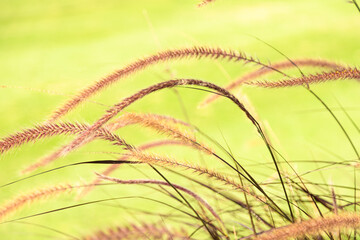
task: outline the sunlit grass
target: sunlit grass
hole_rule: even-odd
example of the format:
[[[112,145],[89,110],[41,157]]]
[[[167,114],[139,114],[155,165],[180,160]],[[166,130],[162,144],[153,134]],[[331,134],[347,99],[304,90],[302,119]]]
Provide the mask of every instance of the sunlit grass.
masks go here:
[[[292,59],[306,57],[327,59],[351,66],[359,66],[360,15],[354,6],[343,1],[235,1],[221,0],[199,9],[194,1],[171,2],[167,1],[76,1],[47,2],[22,0],[18,1],[1,1],[0,6],[0,41],[1,109],[0,132],[2,137],[24,128],[42,122],[49,117],[53,110],[80,90],[117,69],[139,58],[165,49],[197,45],[219,46],[243,51],[264,61],[276,62],[285,58],[250,35],[258,37],[276,47]],[[352,150],[338,126],[321,104],[303,88],[276,89],[270,90],[244,86],[238,94],[247,96],[266,128],[276,147],[288,160],[322,160],[335,161],[356,159]],[[231,150],[234,155],[260,180],[276,177],[271,160],[261,140],[242,112],[238,110],[226,100],[222,99],[205,108],[196,107],[209,94],[191,89],[177,88],[178,95],[174,90],[166,90],[130,106],[129,111],[165,114],[190,122]],[[141,89],[155,83],[175,78],[192,78],[205,80],[223,86],[249,70],[254,69],[254,65],[219,61],[202,60],[182,60],[161,64],[123,80],[95,97],[67,116],[68,120],[92,123],[113,104]],[[73,209],[26,220],[69,232],[74,235],[81,236],[116,223],[124,224],[130,220],[127,212],[120,208],[99,205],[90,209],[86,207]],[[360,142],[358,132],[339,107],[339,102],[357,123],[360,116],[359,112],[358,81],[337,81],[311,87],[337,114],[357,146]],[[1,156],[1,184],[20,178],[20,172],[24,167],[73,139],[57,137],[27,145]],[[100,172],[105,166],[84,165],[50,173],[2,189],[1,202],[24,191],[46,184],[90,180],[94,178],[94,171]],[[114,158],[113,154],[103,153],[114,149],[104,143],[97,141],[54,163],[50,168],[73,162]],[[25,233],[27,239],[47,239],[45,230],[21,224],[9,223],[0,226],[0,236],[10,239],[23,239]],[[331,182],[352,186],[352,168],[341,169],[331,167],[327,170],[307,174],[307,179],[316,182]],[[144,187],[111,186],[99,188],[97,192],[88,196],[86,200],[135,195],[142,191],[147,194],[160,195]],[[20,217],[55,208],[73,204],[74,193],[52,201],[35,204],[12,217]],[[140,144],[146,140],[159,139],[152,131],[133,126],[128,129],[122,129],[117,133],[133,144]],[[179,149],[176,153],[177,157],[200,163],[223,170],[224,166],[205,160],[195,151]],[[316,167],[318,163],[293,163],[300,174]],[[121,178],[144,177],[130,166],[121,172]],[[157,204],[135,200],[132,204],[162,209]],[[164,148],[156,151],[172,154],[174,148]],[[140,169],[154,177],[159,176],[141,166]],[[255,163],[269,164],[262,168],[250,166]],[[352,194],[351,190],[339,190],[337,194]],[[180,182],[185,180],[171,175],[172,179]],[[269,79],[278,79],[279,74],[273,74]],[[299,76],[297,71],[291,70],[291,74]],[[84,221],[91,216],[92,222]],[[122,200],[115,202],[126,205]]]

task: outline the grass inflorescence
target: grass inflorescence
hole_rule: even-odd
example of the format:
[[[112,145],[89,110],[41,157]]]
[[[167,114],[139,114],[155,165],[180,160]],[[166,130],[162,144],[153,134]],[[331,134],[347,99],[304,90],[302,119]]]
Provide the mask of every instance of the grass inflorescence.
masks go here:
[[[313,88],[318,83],[325,85],[332,81],[345,80],[360,84],[360,71],[358,67],[329,60],[304,57],[292,60],[277,50],[288,60],[271,63],[266,63],[243,52],[230,49],[195,46],[162,51],[134,61],[96,82],[85,87],[59,107],[53,110],[52,115],[43,122],[0,138],[0,154],[5,157],[20,151],[27,145],[35,146],[52,138],[71,138],[69,142],[56,145],[54,150],[49,150],[27,165],[20,161],[16,169],[21,170],[22,178],[1,183],[0,189],[7,189],[10,185],[19,186],[26,181],[34,181],[34,188],[24,191],[20,186],[17,194],[0,203],[0,225],[20,223],[42,217],[86,207],[90,209],[106,206],[122,213],[118,218],[111,220],[112,226],[106,224],[90,230],[86,229],[77,235],[38,225],[73,239],[95,240],[112,239],[280,239],[355,239],[359,236],[360,216],[357,209],[358,197],[357,171],[359,167],[358,134],[353,134],[323,98],[318,95]],[[310,159],[290,160],[269,124],[245,95],[240,96],[232,91],[239,87],[271,92],[279,88],[300,88],[306,96],[310,93],[342,130],[355,155],[355,159],[349,159],[323,147],[327,154],[340,161]],[[69,112],[78,109],[82,103],[119,81],[155,65],[165,62],[182,59],[186,63],[189,58],[206,58],[210,61],[226,60],[234,62],[240,67],[247,63],[252,63],[251,67],[255,67],[224,86],[210,81],[192,78],[171,78],[145,87],[123,97],[120,101],[116,98],[94,121],[81,121],[63,120]],[[153,112],[135,112],[131,108],[142,100],[166,90],[190,91],[194,94],[211,93],[199,106],[210,108],[215,99],[228,99],[218,104],[231,104],[232,119],[224,119],[220,116],[215,116],[224,126],[236,122],[231,127],[242,124],[253,130],[254,136],[231,129],[245,139],[251,139],[247,144],[250,150],[256,149],[261,159],[251,160],[241,157],[241,148],[233,149],[223,134],[225,145],[210,132],[192,123],[187,115],[186,120]],[[45,174],[49,179],[65,169],[76,174],[77,167],[87,165],[92,177],[82,179],[83,183],[54,184],[39,188],[36,179]],[[330,181],[324,178],[324,173],[340,166],[353,185]],[[102,154],[107,154],[107,159],[86,159],[78,154],[81,147],[87,150],[99,146],[104,147]],[[341,106],[341,110],[359,134],[358,123],[347,110]],[[39,210],[39,200],[45,205],[52,201],[62,205]],[[323,181],[317,182],[307,176],[312,173],[319,173]],[[144,135],[144,139],[134,139],[131,134],[137,131]],[[75,156],[78,161],[62,164],[60,159],[72,161]],[[79,190],[75,197],[67,193],[74,189]],[[205,0],[197,6],[203,6],[215,1]],[[126,212],[135,219],[121,217]],[[66,202],[57,200],[68,194]],[[21,215],[34,206],[35,211]],[[337,137],[334,133],[330,132],[328,138]],[[191,106],[197,106],[199,102],[191,102]],[[310,163],[317,167],[306,168]],[[106,218],[105,212],[100,218]],[[76,223],[78,216],[72,219]],[[207,111],[203,108],[196,111]]]

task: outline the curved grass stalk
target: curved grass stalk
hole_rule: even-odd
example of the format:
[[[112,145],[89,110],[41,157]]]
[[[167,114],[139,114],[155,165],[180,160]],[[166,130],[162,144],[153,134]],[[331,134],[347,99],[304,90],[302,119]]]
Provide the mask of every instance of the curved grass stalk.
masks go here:
[[[166,88],[171,88],[184,85],[193,85],[203,87],[214,90],[218,92],[229,99],[240,108],[255,127],[265,143],[273,161],[280,179],[289,209],[291,215],[291,219],[278,207],[276,203],[271,200],[264,191],[251,176],[247,173],[249,177],[248,180],[254,184],[278,209],[283,215],[283,217],[290,221],[293,221],[292,211],[288,197],[282,177],[276,161],[275,156],[269,143],[266,139],[265,135],[260,125],[239,100],[232,94],[226,90],[214,84],[200,80],[190,79],[179,79],[175,80],[170,80],[153,85],[138,92],[126,98],[111,108],[85,132],[82,133],[62,150],[58,155],[60,156],[64,155],[80,146],[93,138],[97,130],[122,111],[127,107],[138,100],[150,94]],[[237,169],[215,154],[214,155],[235,171],[240,173]],[[240,166],[243,170],[242,166]]]
[[[176,80],[171,80],[153,85],[138,92],[126,98],[119,103],[115,105],[111,108],[85,132],[81,133],[79,137],[78,137],[65,148],[61,154],[64,154],[76,148],[89,139],[95,134],[95,132],[110,120],[127,107],[138,100],[152,93],[163,89],[176,87],[182,85],[194,85],[209,88],[219,92],[233,101],[246,115],[249,120],[256,126],[257,130],[261,132],[259,125],[253,117],[239,101],[236,97],[224,89],[214,84],[207,82],[199,80],[191,79],[180,79]]]
[[[142,151],[151,148],[149,147],[158,146],[160,142],[162,147],[163,144],[169,144],[169,141],[157,142],[148,144],[141,146],[137,149],[133,149],[129,151],[120,159],[125,160],[132,158],[136,158],[140,162],[133,162],[136,163],[145,163],[165,167],[163,166],[167,166],[181,168],[194,171],[200,175],[205,175],[208,177],[216,180],[232,187],[237,190],[244,192],[244,193],[253,197],[263,204],[266,204],[266,199],[260,197],[255,194],[247,188],[233,180],[233,179],[213,170],[189,163],[190,162],[181,162],[167,157],[145,152]],[[118,168],[118,163],[113,165],[109,166],[106,170],[102,172],[102,175],[108,175]],[[95,185],[100,183],[101,178],[98,177],[89,185]],[[87,193],[92,189],[92,186],[88,188],[84,189],[84,192],[80,195],[83,196]],[[170,144],[183,144],[180,142],[170,142]]]
[[[219,222],[223,227],[225,225],[220,217],[212,207],[202,198],[199,195],[188,189],[179,185],[173,183],[169,184],[168,182],[164,181],[148,179],[125,180],[123,180],[107,176],[96,173],[101,179],[110,181],[115,182],[121,184],[137,184],[135,185],[142,184],[152,184],[166,186],[170,186],[175,188],[187,194],[192,197],[196,200],[208,210]]]
[[[61,135],[75,135],[83,132],[87,130],[90,126],[86,124],[82,123],[77,123],[61,122],[63,123],[51,124],[52,123],[35,126],[34,128],[29,128],[4,138],[0,140],[0,153],[2,154],[10,150],[15,147],[18,147],[24,144],[31,142],[35,142],[41,139]],[[123,146],[126,148],[130,148],[132,147],[128,144],[118,136],[109,132],[107,129],[101,128],[96,132],[95,137],[113,142],[114,145],[118,145]]]
[[[57,124],[45,124],[36,126],[33,128],[26,129],[20,132],[11,135],[0,140],[0,153],[2,154],[6,152],[15,147],[18,147],[26,143],[32,142],[36,142],[38,140],[48,137],[59,135],[64,135],[77,134],[86,130],[89,126],[84,124],[76,123],[59,123]]]
[[[170,123],[183,125],[189,127],[190,125],[182,121],[168,116],[153,114],[145,114],[125,113],[124,115],[112,122],[106,125],[106,128],[110,130],[105,132],[108,136],[110,133],[110,131],[114,131],[120,128],[133,124],[141,124],[147,127],[152,128],[173,138],[177,139],[181,141],[187,145],[189,144],[197,148],[210,154],[211,150],[203,145],[204,144],[199,143],[188,134],[185,132],[181,132],[176,126],[172,126]],[[63,146],[49,155],[42,158],[37,163],[33,164],[24,170],[23,172],[27,172],[35,170],[39,167],[45,166],[47,164],[55,160],[61,156],[64,156],[70,152],[67,152],[63,155],[61,155],[63,151],[66,146]],[[86,141],[88,143],[96,138],[98,136],[94,136]],[[127,146],[126,149],[130,149],[134,147],[124,143]],[[117,135],[113,135],[112,138],[118,137]],[[99,137],[103,138],[101,134]],[[107,140],[115,142],[110,139]],[[84,145],[85,143],[81,144]]]
[[[92,85],[84,89],[73,98],[68,101],[51,115],[49,121],[52,122],[57,120],[66,114],[91,96],[114,83],[120,79],[144,69],[147,67],[158,63],[176,59],[189,58],[227,59],[233,61],[243,61],[247,63],[251,62],[266,68],[270,68],[277,72],[277,70],[251,57],[246,56],[244,53],[231,50],[226,50],[219,48],[213,48],[198,46],[193,47],[164,51],[136,61],[98,81]]]
[[[75,135],[85,131],[89,126],[88,124],[78,123],[63,122],[55,124],[49,123],[36,126],[33,128],[29,128],[1,139],[0,142],[0,155],[14,148],[30,142],[35,142],[41,139],[61,135]],[[180,120],[168,116],[153,114],[130,114],[124,113],[120,118],[106,126],[106,129],[101,129],[94,138],[100,138],[106,140],[113,141],[113,144],[118,145],[123,145],[127,148],[131,148],[131,146],[127,144],[119,137],[111,133],[110,131],[114,131],[122,127],[132,124],[137,124],[143,119],[149,121],[157,122],[159,121],[163,123],[162,126],[168,126],[169,132],[172,128],[175,132],[176,128],[166,123],[169,122],[186,126],[190,126],[190,125]],[[24,172],[35,170],[36,168],[44,165],[56,159],[55,156],[63,149],[61,148],[50,155],[43,158],[36,164],[25,169]],[[178,134],[182,134],[179,131]]]
[[[202,143],[197,142],[195,138],[192,133],[192,132],[185,131],[181,131],[179,128],[171,126],[168,122],[159,121],[157,118],[153,118],[152,116],[148,117],[147,115],[142,114],[138,114],[128,113],[127,118],[136,123],[140,124],[145,127],[151,128],[157,131],[162,134],[164,134],[171,138],[176,139],[187,145],[191,145],[199,150],[211,155],[212,154],[214,153],[210,148],[206,146]]]
[[[144,163],[152,164],[161,166],[165,166],[178,167],[191,170],[201,175],[205,175],[211,178],[215,179],[233,187],[236,189],[240,190],[247,194],[252,196],[264,203],[265,200],[254,194],[249,189],[245,188],[240,184],[234,181],[233,179],[213,170],[189,163],[190,162],[182,162],[172,159],[168,157],[162,156],[156,154],[143,152],[144,151],[140,151],[133,149],[135,150],[128,151],[130,152],[124,155],[134,158]]]
[[[126,112],[112,122],[106,125],[106,128],[110,130],[111,131],[115,131],[123,127],[125,127],[129,125],[141,123],[141,121],[161,122],[162,124],[169,125],[169,124],[180,125],[187,127],[191,127],[192,126],[188,123],[183,121],[166,115],[162,115],[150,113],[138,113]]]
[[[317,67],[335,69],[340,70],[344,68],[344,66],[327,60],[315,59],[298,59],[291,62],[287,60],[272,64],[271,66],[279,70],[289,68],[293,68],[295,63],[297,67],[298,66]],[[260,68],[245,75],[232,82],[223,88],[229,91],[237,87],[246,82],[248,82],[265,75],[274,72],[268,68]],[[200,105],[201,108],[209,104],[219,98],[219,95],[211,95],[204,100]]]
[[[0,221],[1,221],[10,214],[24,206],[24,205],[32,203],[38,200],[56,196],[65,192],[69,192],[73,189],[75,188],[79,188],[81,186],[74,186],[67,184],[63,184],[61,185],[57,185],[51,186],[47,188],[39,189],[30,193],[24,194],[16,198],[1,206],[0,207]]]
[[[127,143],[121,138],[117,135],[112,133],[106,129],[105,128],[102,128],[98,129],[94,136],[94,138],[99,138],[110,142],[114,145],[118,146],[122,146],[125,150],[134,148],[129,144]],[[59,151],[57,151],[52,154],[41,159],[25,168],[22,172],[24,173],[33,171],[39,168],[48,164],[53,161],[59,157],[58,152]],[[59,149],[62,150],[63,148]]]
[[[161,140],[159,141],[155,141],[142,145],[137,148],[138,150],[142,151],[156,147],[167,145],[185,145],[181,142],[172,140]],[[101,174],[104,175],[108,175],[115,171],[115,170],[119,168],[120,165],[118,164],[112,164],[104,170]],[[80,198],[84,196],[90,192],[90,191],[94,188],[90,186],[82,191],[79,195]],[[101,179],[98,177],[94,179],[91,184],[95,185],[99,183],[100,183]],[[130,156],[126,156],[124,155],[119,159],[124,160],[128,160]],[[143,162],[138,162],[141,163]]]
[[[308,75],[302,77],[283,80],[272,82],[267,81],[249,82],[245,84],[252,85],[260,87],[273,88],[300,86],[306,84],[306,83],[311,84],[324,82],[334,80],[349,80],[353,79],[354,80],[360,81],[360,70],[357,68],[344,68],[346,69],[320,73]]]

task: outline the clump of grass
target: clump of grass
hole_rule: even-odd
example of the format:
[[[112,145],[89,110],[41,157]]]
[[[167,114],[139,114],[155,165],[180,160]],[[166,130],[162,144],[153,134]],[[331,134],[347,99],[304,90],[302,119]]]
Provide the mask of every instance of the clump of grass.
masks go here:
[[[324,212],[319,205],[332,210],[331,202],[313,192],[307,186],[301,177],[295,172],[301,184],[287,178],[286,183],[281,180],[285,173],[278,168],[273,148],[270,144],[269,137],[264,134],[263,128],[245,106],[232,94],[228,90],[208,82],[192,79],[178,79],[158,83],[142,90],[126,98],[112,107],[98,120],[93,124],[63,122],[59,123],[45,123],[16,133],[0,140],[1,151],[2,155],[14,147],[19,147],[23,144],[58,135],[76,135],[75,140],[64,146],[44,160],[35,163],[28,167],[27,172],[49,163],[62,155],[68,154],[77,148],[95,139],[102,139],[108,141],[115,147],[119,147],[123,151],[117,160],[108,162],[110,166],[92,182],[81,187],[85,190],[79,195],[84,197],[86,193],[100,185],[101,180],[111,181],[119,184],[132,185],[142,184],[159,186],[159,191],[182,203],[189,210],[196,214],[191,216],[195,222],[191,226],[199,229],[204,228],[212,239],[230,238],[232,230],[228,228],[229,212],[216,209],[211,205],[199,194],[181,185],[169,181],[155,166],[178,173],[182,170],[191,171],[198,177],[205,176],[211,181],[211,185],[195,179],[187,177],[190,181],[195,183],[222,197],[228,205],[238,208],[247,210],[251,225],[252,233],[246,237],[255,236],[260,239],[299,237],[307,235],[317,235],[324,231],[328,236],[332,236],[331,227],[335,225],[342,227],[340,220],[349,228],[357,226],[348,216],[357,216],[347,214],[322,218],[323,223],[319,224],[320,220],[305,212],[309,204],[315,206],[322,217]],[[243,167],[230,152],[225,151],[234,165],[215,151],[196,139],[194,133],[195,128],[188,123],[168,116],[149,114],[129,113],[125,112],[118,118],[110,122],[117,115],[134,102],[154,92],[167,88],[172,88],[178,86],[196,86],[202,88],[208,88],[229,99],[240,109],[255,127],[269,149],[278,173],[278,178],[285,194],[281,204],[273,200],[275,196],[269,196],[270,192],[258,183],[248,170]],[[191,162],[147,152],[151,148],[164,146],[165,145],[176,145],[189,146],[210,156],[215,160],[219,160],[235,173],[231,177],[212,169]],[[171,139],[152,142],[138,147],[130,144],[114,132],[119,129],[136,123],[141,128],[150,128]],[[25,204],[75,188],[79,186],[66,185],[59,187],[55,186],[24,195],[14,199],[4,206],[1,212],[2,218]],[[127,180],[106,176],[113,173],[118,168],[118,164],[138,166],[146,164],[155,170],[163,180],[149,179]],[[360,72],[355,68],[344,68],[340,70],[309,75],[291,80],[293,86],[298,85],[310,84],[331,79],[340,79],[344,78],[357,79]],[[200,209],[195,209],[180,192],[183,192],[192,197],[200,204]],[[333,191],[331,197],[336,207],[336,212],[344,207],[339,204]],[[279,221],[284,221],[291,224],[285,227],[276,227]],[[216,221],[215,223],[202,209],[206,208]],[[301,212],[309,219],[300,223],[294,222],[302,220]],[[99,233],[104,237],[109,237],[115,232]],[[162,186],[175,189],[175,193],[171,193]],[[237,236],[242,232],[237,229],[232,235]],[[147,233],[156,238],[157,231]],[[227,189],[228,193],[223,193],[218,188]],[[243,194],[243,200],[239,199],[239,191]],[[303,197],[308,197],[310,201],[304,201]],[[132,233],[136,235],[136,229],[131,229]],[[124,236],[129,237],[128,232],[124,231]],[[239,177],[239,181],[235,181],[235,177]],[[284,208],[284,204],[288,205],[288,209]],[[282,66],[290,67],[289,63]],[[223,184],[217,186],[216,182]],[[292,195],[287,195],[288,190]],[[180,200],[186,200],[186,204]],[[185,237],[191,238],[191,235]]]
[[[138,166],[146,164],[155,169],[154,166],[178,173],[182,170],[191,171],[199,177],[206,176],[212,183],[210,185],[189,177],[189,180],[222,197],[227,204],[247,210],[251,224],[252,233],[259,239],[285,239],[289,237],[299,237],[312,234],[317,235],[325,231],[328,236],[332,236],[331,229],[332,225],[343,226],[337,221],[351,222],[346,214],[322,218],[324,225],[319,224],[319,220],[306,213],[309,204],[317,207],[319,214],[324,216],[319,205],[332,210],[331,202],[311,191],[306,185],[301,177],[297,175],[301,184],[287,178],[286,184],[280,180],[284,173],[277,166],[277,159],[273,159],[278,173],[278,177],[285,193],[290,192],[292,196],[286,195],[281,205],[273,200],[273,196],[259,184],[251,174],[229,152],[225,151],[234,164],[222,157],[214,150],[201,143],[195,138],[193,126],[183,121],[167,116],[152,114],[129,113],[125,112],[118,118],[110,122],[119,113],[136,101],[154,92],[167,88],[172,88],[178,86],[196,86],[213,90],[235,103],[255,127],[274,158],[273,148],[263,131],[263,127],[237,98],[227,90],[212,83],[193,79],[179,79],[158,83],[142,90],[126,98],[112,107],[92,125],[80,123],[63,122],[59,123],[45,123],[16,133],[0,140],[1,151],[2,155],[14,147],[18,147],[23,144],[58,135],[73,135],[78,136],[69,144],[64,146],[44,160],[32,164],[26,171],[34,170],[40,166],[44,166],[62,155],[68,154],[75,149],[95,139],[102,139],[108,141],[115,147],[120,147],[123,151],[117,161],[109,161],[110,166],[92,182],[81,187],[85,190],[79,195],[84,197],[86,193],[100,185],[101,179],[127,185],[137,185],[142,184],[159,186],[159,191],[178,201],[182,198],[187,199],[179,192],[184,192],[195,199],[200,205],[200,210],[193,207],[189,201],[181,203],[196,214],[191,217],[200,223],[193,223],[192,227],[204,228],[212,239],[230,238],[231,229],[228,228],[229,213],[216,209],[197,193],[183,186],[171,182],[160,172],[156,170],[163,180],[148,179],[132,180],[123,180],[105,175],[111,174],[118,168],[118,164]],[[147,152],[151,148],[177,144],[191,147],[222,162],[236,174],[231,177],[212,169],[191,162]],[[153,142],[138,147],[131,144],[113,132],[135,123],[141,128],[150,128],[171,139]],[[2,218],[25,204],[75,188],[80,188],[69,185],[62,187],[52,187],[40,190],[14,199],[4,206],[1,212]],[[345,78],[357,79],[359,74],[357,68],[344,68],[340,70],[309,75],[291,80],[295,85],[313,84],[320,81]],[[235,193],[242,192],[245,201],[240,200],[238,194],[233,195],[219,191],[216,182],[223,184],[220,188]],[[345,208],[337,203],[336,197],[333,192],[331,196],[336,205],[336,210]],[[284,221],[291,224],[285,227],[276,227],[278,221]],[[202,209],[206,208],[218,224],[212,221]],[[304,213],[310,220],[294,223],[302,219],[300,212]],[[172,187],[176,193],[171,193],[161,186]],[[112,232],[101,232],[103,237],[111,236]],[[352,223],[345,226],[351,228],[358,226]],[[301,198],[306,197],[311,199],[308,203]],[[233,236],[237,236],[241,233],[236,230]],[[288,210],[284,208],[283,204],[288,205]],[[295,214],[294,209],[298,209],[298,215]],[[295,200],[295,195],[302,196]],[[147,232],[156,236],[155,232]],[[290,67],[289,63],[282,66]],[[235,180],[236,175],[240,181]],[[137,232],[132,228],[132,233]],[[176,197],[177,193],[181,198]]]
[[[107,159],[72,163],[25,177],[3,185],[2,188],[51,172],[81,164],[102,164],[107,167],[87,184],[77,185],[55,185],[15,197],[0,207],[0,221],[6,225],[21,220],[65,210],[89,205],[96,209],[96,204],[135,198],[154,202],[162,205],[161,211],[149,209],[136,209],[142,219],[141,224],[130,224],[131,221],[124,221],[120,226],[82,235],[79,239],[197,239],[262,239],[345,239],[356,238],[357,232],[352,230],[360,227],[360,216],[357,212],[357,194],[356,173],[359,160],[335,163],[327,161],[324,166],[308,172],[319,171],[337,164],[354,169],[354,186],[332,185],[314,182],[306,179],[306,174],[299,174],[293,164],[285,158],[266,132],[266,128],[254,109],[230,92],[241,84],[270,88],[297,86],[303,86],[320,101],[344,132],[358,158],[357,146],[351,139],[344,127],[325,102],[311,90],[312,84],[334,80],[360,80],[360,70],[355,67],[347,67],[331,61],[306,58],[283,61],[272,64],[266,64],[241,52],[219,48],[194,47],[164,51],[133,62],[87,87],[54,111],[49,121],[0,139],[0,154],[4,155],[9,151],[30,142],[34,144],[46,138],[63,135],[74,136],[73,140],[25,168],[24,175],[50,164],[57,159],[65,156],[97,139],[105,140],[114,150],[113,159]],[[172,89],[182,87],[216,94],[205,100],[204,106],[219,97],[226,98],[240,110],[248,121],[256,130],[270,156],[272,165],[262,164],[255,171],[236,157],[238,153],[226,148],[210,137],[199,128],[185,121],[168,116],[151,113],[136,113],[126,112],[128,107],[139,100],[164,89]],[[237,62],[252,63],[261,67],[244,75],[224,87],[202,80],[187,78],[174,79],[155,84],[138,91],[111,106],[93,123],[56,122],[89,98],[118,81],[152,65],[172,60],[189,58],[207,58],[212,60],[221,59]],[[64,193],[73,189],[82,189],[78,199],[73,200],[76,204],[11,220],[5,219],[8,215],[28,204]],[[121,185],[131,185],[134,190],[140,185],[145,185],[154,191],[154,198],[147,197],[141,192],[136,196],[121,196],[78,203],[79,198],[84,199],[90,191],[96,192],[99,186],[106,185],[102,181],[110,182],[117,187]],[[134,124],[139,129],[151,129],[166,138],[139,144],[131,144],[118,130]],[[192,157],[187,157],[183,160],[172,152],[171,156],[156,151],[162,150],[166,146],[189,147],[203,158],[200,164]],[[120,170],[126,171],[132,168],[141,171],[145,169],[151,172],[151,176],[143,172],[146,178],[130,180],[120,174]],[[271,82],[254,80],[271,73],[281,73],[282,79]],[[297,68],[302,77],[292,77],[282,71],[290,68]],[[269,168],[274,174],[269,178],[259,180],[264,168]],[[305,75],[299,67],[311,67],[315,69],[314,73]],[[161,217],[162,223],[155,223],[144,215]],[[345,110],[346,115],[358,130],[356,123]],[[203,6],[213,1],[205,0],[198,5]],[[347,193],[336,194],[334,190],[343,190]],[[128,202],[125,207],[130,209],[132,205]],[[215,167],[206,166],[211,161]],[[328,71],[318,72],[325,67]],[[114,187],[110,193],[117,193]],[[346,190],[353,191],[350,195]]]

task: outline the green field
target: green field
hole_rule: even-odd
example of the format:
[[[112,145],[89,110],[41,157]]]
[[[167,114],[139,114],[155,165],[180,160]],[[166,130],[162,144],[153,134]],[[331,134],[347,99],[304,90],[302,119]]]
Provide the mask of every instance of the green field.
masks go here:
[[[341,0],[265,1],[257,0],[249,1],[219,0],[202,8],[196,8],[197,1],[167,1],[163,0],[121,1],[81,1],[2,0],[0,4],[0,138],[44,122],[54,110],[82,89],[134,60],[164,50],[200,45],[241,51],[266,63],[287,60],[284,56],[254,37],[259,38],[275,47],[291,59],[313,58],[330,60],[349,66],[360,66],[360,14],[353,5]],[[269,89],[243,86],[232,92],[241,99],[246,96],[264,125],[275,147],[293,166],[306,180],[353,187],[353,168],[348,166],[330,165],[320,171],[308,172],[324,165],[316,161],[356,161],[356,156],[344,134],[324,106],[303,87]],[[226,148],[261,182],[277,176],[268,151],[254,128],[244,114],[227,99],[221,99],[204,108],[197,107],[209,94],[205,92],[180,87],[153,94],[130,106],[126,111],[169,115],[190,122]],[[89,205],[7,223],[0,224],[0,239],[67,239],[62,234],[30,224],[38,224],[58,230],[79,238],[108,227],[143,221],[158,222],[161,217],[131,212],[130,207],[169,213],[162,205],[139,199],[125,199]],[[224,86],[258,66],[225,60],[184,59],[158,64],[118,82],[95,96],[62,119],[66,121],[93,123],[112,105],[143,88],[162,81],[179,78],[195,78]],[[360,106],[359,81],[340,80],[310,86],[337,115],[356,147],[360,145],[359,133],[341,108],[360,126]],[[5,219],[11,220],[83,202],[113,197],[144,196],[161,199],[162,195],[148,187],[115,185],[99,188],[79,201],[75,192],[28,205]],[[30,143],[0,156],[0,185],[21,178],[21,172],[26,166],[72,140],[72,136],[61,136]],[[0,189],[0,204],[20,194],[57,183],[85,183],[94,178],[94,172],[100,172],[106,167],[101,165],[84,165],[66,168],[23,181]],[[116,148],[102,141],[94,141],[36,172],[75,162],[115,158]],[[155,151],[227,172],[226,166],[196,151],[177,147],[164,147]],[[135,125],[116,132],[133,145],[166,137]],[[146,166],[124,166],[112,175],[124,179],[149,178],[160,178]],[[183,178],[167,172],[169,179],[190,188],[194,185]],[[262,78],[274,80],[282,77],[275,73]],[[339,188],[336,193],[345,195],[353,192]],[[286,71],[293,76],[299,76],[298,70]],[[314,68],[303,68],[304,73],[315,72]],[[207,235],[200,233],[197,239],[207,239]],[[273,192],[282,195],[281,186]],[[210,142],[200,134],[199,140]],[[210,193],[205,191],[203,196],[207,199]],[[183,171],[195,177],[195,173]],[[169,225],[175,225],[165,219]]]

